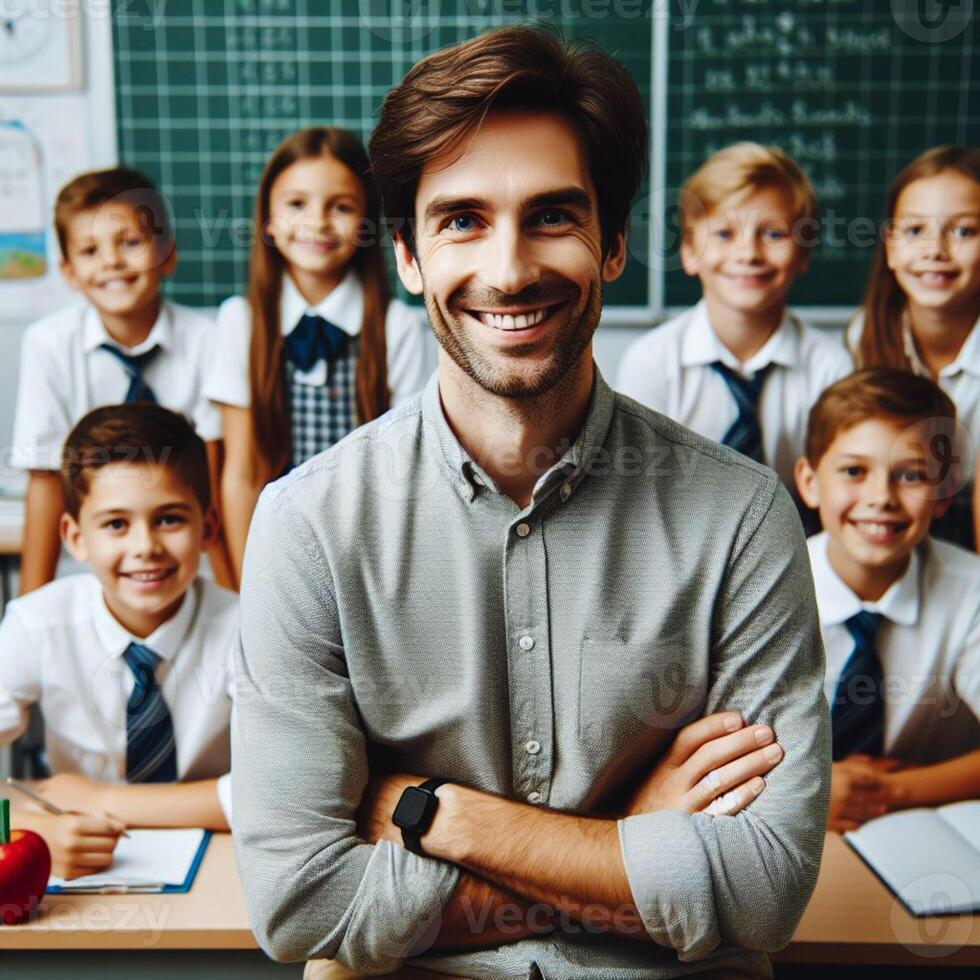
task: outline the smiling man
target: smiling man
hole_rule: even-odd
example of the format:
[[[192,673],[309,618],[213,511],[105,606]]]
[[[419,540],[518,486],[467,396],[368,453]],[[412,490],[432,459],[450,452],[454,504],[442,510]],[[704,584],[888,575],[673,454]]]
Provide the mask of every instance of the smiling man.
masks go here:
[[[604,286],[624,270],[626,217],[645,165],[646,128],[635,84],[612,57],[532,28],[507,28],[433,55],[416,65],[386,99],[370,149],[388,217],[402,216],[394,239],[399,273],[407,289],[422,296],[441,349],[438,369],[422,396],[375,421],[266,490],[252,522],[243,578],[242,670],[255,689],[240,704],[234,747],[235,836],[247,902],[260,943],[276,959],[311,959],[306,976],[578,977],[768,976],[767,952],[787,943],[816,880],[826,815],[829,749],[822,652],[804,542],[792,502],[772,472],[610,391],[591,357]]]

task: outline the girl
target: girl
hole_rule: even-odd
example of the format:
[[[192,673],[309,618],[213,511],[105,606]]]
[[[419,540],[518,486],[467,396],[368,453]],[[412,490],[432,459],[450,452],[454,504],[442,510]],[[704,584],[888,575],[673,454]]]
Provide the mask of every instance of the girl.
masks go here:
[[[892,366],[935,379],[956,404],[958,417],[973,444],[955,450],[973,477],[973,456],[980,442],[980,158],[980,149],[941,145],[921,155],[896,176],[885,197],[888,226],[870,272],[863,308],[848,328],[847,339],[858,368]],[[932,534],[974,549],[980,540],[980,479],[957,494],[946,514],[932,525]]]
[[[208,371],[204,392],[222,411],[225,454],[221,482],[221,504],[230,554],[239,579],[248,525],[263,484],[342,439],[354,426],[374,419],[421,388],[434,365],[424,314],[390,298],[380,245],[380,210],[363,146],[353,134],[330,126],[299,131],[280,144],[267,163],[258,186],[255,209],[256,237],[251,250],[248,296],[228,299],[218,311],[216,355]]]

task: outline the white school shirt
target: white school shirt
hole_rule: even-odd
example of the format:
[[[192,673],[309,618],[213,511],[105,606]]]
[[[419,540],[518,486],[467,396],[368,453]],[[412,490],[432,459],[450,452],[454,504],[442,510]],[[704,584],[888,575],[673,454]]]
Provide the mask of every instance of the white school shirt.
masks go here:
[[[195,579],[176,613],[145,640],[132,636],[107,609],[99,582],[90,572],[64,577],[9,603],[0,628],[0,747],[12,741],[26,729],[31,703],[39,703],[44,719],[46,753],[52,773],[76,773],[101,782],[126,783],[126,704],[136,682],[122,655],[131,641],[146,645],[162,658],[156,675],[173,720],[179,782],[221,777],[230,771],[230,721],[235,683],[234,656],[238,638],[238,596],[199,576]],[[230,786],[225,778],[217,791],[225,814],[230,817]]]
[[[942,368],[935,378],[918,354],[906,310],[902,318],[903,344],[914,373],[935,380],[956,406],[958,420],[966,429],[972,444],[971,459],[980,447],[980,317],[976,322],[967,337],[954,361]],[[864,325],[864,311],[859,311],[849,324],[846,335],[849,348],[856,351]]]
[[[72,305],[37,321],[26,330],[22,344],[13,444],[13,464],[20,469],[59,470],[62,445],[70,430],[87,412],[101,405],[123,402],[131,380],[119,360],[98,347],[107,342],[128,354],[139,355],[158,345],[162,349],[142,373],[161,405],[189,416],[204,441],[221,438],[221,416],[203,394],[203,373],[214,331],[213,319],[202,312],[164,301],[157,319],[145,341],[132,348],[122,348],[109,336],[95,308],[86,303]]]
[[[738,416],[737,406],[723,378],[710,365],[717,360],[746,377],[773,363],[760,393],[759,413],[764,459],[795,494],[794,466],[804,447],[809,410],[825,388],[852,371],[851,358],[841,343],[808,326],[787,310],[781,323],[763,347],[744,366],[718,337],[710,322],[706,304],[702,299],[696,306],[641,336],[628,347],[621,362],[616,387],[620,392],[719,443]]]
[[[249,359],[251,335],[251,310],[245,297],[231,297],[222,304],[218,312],[216,336],[216,356],[211,360],[204,382],[205,395],[213,402],[244,408],[250,405]],[[421,391],[437,363],[424,312],[412,308],[396,299],[391,299],[386,314],[387,379],[392,407]],[[305,314],[321,316],[353,337],[360,335],[363,316],[363,287],[358,277],[352,269],[336,288],[318,304],[310,306],[299,292],[288,273],[283,275],[280,303],[280,325],[282,334],[288,337]],[[327,363],[321,360],[308,372],[294,372],[294,380],[311,385],[323,385],[327,379]]]
[[[826,655],[826,693],[829,703],[833,699],[840,674],[856,645],[844,622],[862,609],[883,614],[874,644],[884,673],[884,754],[922,764],[940,762],[980,748],[980,556],[947,542],[928,538],[912,553],[906,573],[876,602],[862,602],[834,571],[827,556],[828,534],[824,532],[807,539]]]

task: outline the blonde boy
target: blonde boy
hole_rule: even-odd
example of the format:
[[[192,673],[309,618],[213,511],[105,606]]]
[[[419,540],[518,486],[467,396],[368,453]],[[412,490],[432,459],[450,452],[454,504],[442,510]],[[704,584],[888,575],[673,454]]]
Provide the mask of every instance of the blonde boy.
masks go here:
[[[626,350],[616,385],[623,393],[708,437],[729,445],[774,468],[792,492],[794,463],[802,451],[807,412],[822,390],[850,370],[850,358],[840,344],[812,329],[787,310],[786,299],[792,283],[807,269],[811,247],[816,241],[816,204],[811,184],[795,162],[779,149],[741,142],[715,153],[688,179],[679,195],[683,230],[681,257],[686,274],[700,278],[703,299],[693,308],[640,337]]]
[[[218,780],[230,767],[231,660],[237,639],[237,597],[197,574],[202,548],[213,536],[206,448],[185,418],[150,402],[98,408],[84,417],[69,434],[63,454],[62,475],[66,510],[61,519],[61,535],[72,556],[90,566],[90,573],[66,576],[10,603],[0,628],[0,746],[17,737],[25,727],[30,705],[38,702],[45,717],[46,751],[54,776],[40,785],[42,794],[73,814],[55,816],[27,811],[20,823],[44,835],[52,850],[56,874],[72,877],[105,868],[124,825],[228,829],[229,786]]]
[[[805,456],[798,461],[796,475],[801,498],[818,511],[825,531],[808,540],[826,654],[827,692],[831,705],[834,756],[829,827],[842,832],[891,809],[937,804],[980,796],[980,556],[928,536],[930,522],[948,507],[957,474],[945,448],[952,445],[955,408],[947,395],[930,380],[891,368],[860,371],[832,385],[818,400],[810,414]]]
[[[202,375],[211,320],[201,313],[163,300],[160,291],[163,280],[175,271],[177,254],[165,200],[145,175],[124,167],[82,174],[60,190],[53,217],[62,254],[61,269],[69,285],[85,300],[45,317],[26,329],[21,349],[19,385],[14,431],[14,464],[28,472],[25,531],[20,584],[22,594],[53,579],[60,551],[58,525],[64,507],[58,473],[62,444],[72,426],[90,409],[104,404],[142,400],[156,401],[192,417],[216,464],[221,419],[202,393]],[[217,541],[211,555],[219,579],[225,572]]]

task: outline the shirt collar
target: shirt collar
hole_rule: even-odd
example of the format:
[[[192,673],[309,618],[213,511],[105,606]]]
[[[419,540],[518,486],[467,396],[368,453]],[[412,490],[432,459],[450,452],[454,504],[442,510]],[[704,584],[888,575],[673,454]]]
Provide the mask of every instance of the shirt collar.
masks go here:
[[[92,607],[95,611],[94,625],[99,640],[107,655],[120,658],[132,641],[147,646],[165,660],[173,660],[183,645],[196,614],[199,603],[196,581],[188,588],[177,611],[146,638],[133,637],[114,616],[107,607],[101,587],[93,576],[94,590]]]
[[[342,280],[323,300],[312,306],[303,298],[288,272],[283,275],[280,304],[280,319],[281,331],[284,337],[293,331],[302,317],[307,314],[319,316],[342,329],[350,336],[358,336],[361,330],[363,317],[363,291],[357,274],[351,268]]]
[[[123,346],[114,340],[105,328],[95,307],[88,305],[84,311],[83,334],[83,348],[86,353],[93,351],[105,342],[129,355],[137,356],[146,352],[155,347],[166,349],[173,347],[173,335],[172,312],[168,303],[164,301],[160,305],[158,316],[145,340],[133,347],[129,348]]]
[[[601,453],[611,424],[615,403],[615,395],[594,363],[594,380],[586,420],[574,442],[556,463],[538,479],[532,494],[532,506],[536,505],[560,483],[566,483],[573,489],[589,471],[592,462]],[[434,436],[445,472],[455,489],[468,502],[473,501],[481,488],[497,492],[491,479],[460,444],[443,414],[439,389],[439,374],[437,370],[429,380],[422,395],[422,419],[427,439]]]
[[[913,550],[906,572],[893,583],[877,602],[863,602],[839,577],[830,562],[827,552],[829,536],[825,531],[810,539],[810,554],[820,620],[823,625],[839,625],[862,610],[880,613],[890,621],[907,626],[913,625],[918,621],[920,604],[920,569],[921,559],[917,549]],[[927,542],[921,547],[928,547]]]
[[[938,377],[952,377],[963,371],[980,377],[980,317],[978,317],[955,359],[939,371]],[[912,330],[908,310],[904,309],[902,317],[902,338],[904,351],[910,362],[913,373],[930,378],[935,377],[919,355]]]
[[[704,366],[719,361],[740,373],[753,374],[772,363],[790,367],[796,366],[800,360],[800,328],[797,320],[786,310],[778,327],[764,345],[743,365],[720,339],[712,326],[705,301],[701,300],[694,308],[682,340],[681,367]]]

